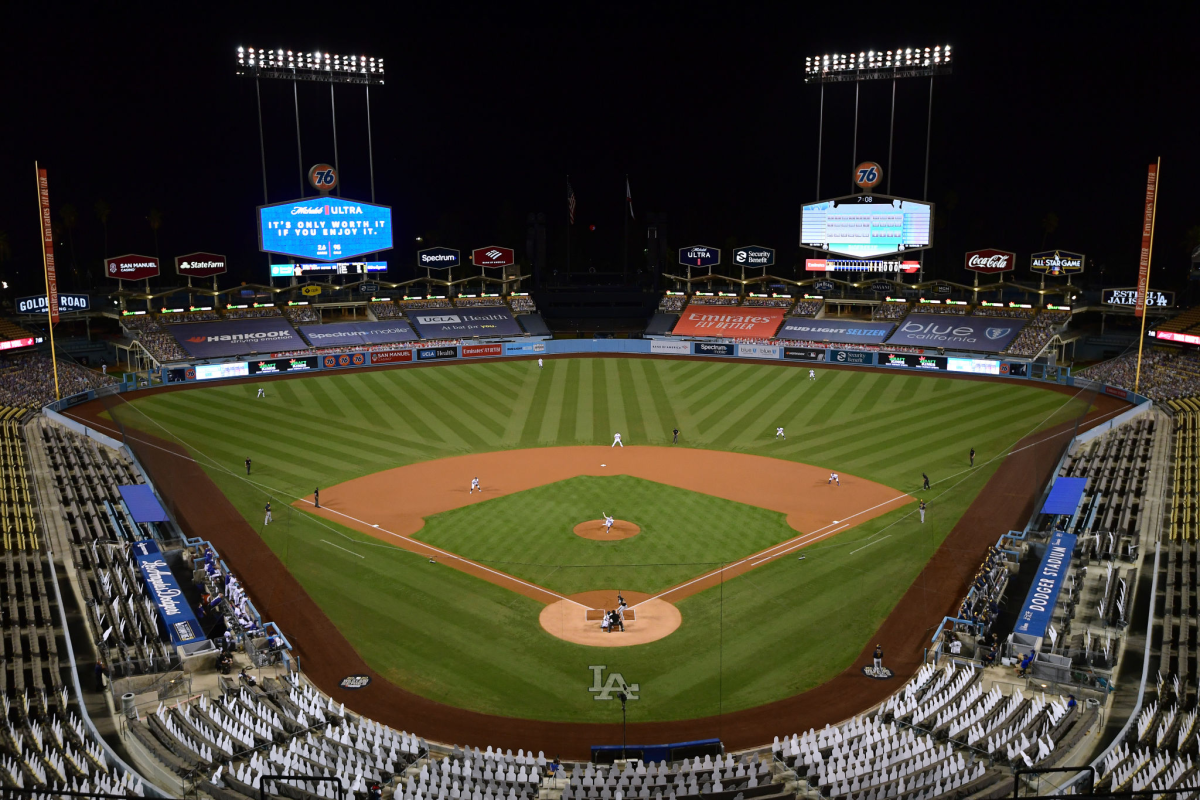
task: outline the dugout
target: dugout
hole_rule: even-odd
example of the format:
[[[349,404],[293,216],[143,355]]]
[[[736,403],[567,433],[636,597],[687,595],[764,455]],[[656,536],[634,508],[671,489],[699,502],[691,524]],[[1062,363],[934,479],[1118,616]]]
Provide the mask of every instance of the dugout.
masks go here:
[[[713,738],[668,744],[646,745],[604,745],[591,747],[591,762],[597,764],[611,764],[621,759],[623,751],[626,759],[643,761],[643,763],[664,761],[673,762],[688,758],[723,755],[723,747],[719,739]]]

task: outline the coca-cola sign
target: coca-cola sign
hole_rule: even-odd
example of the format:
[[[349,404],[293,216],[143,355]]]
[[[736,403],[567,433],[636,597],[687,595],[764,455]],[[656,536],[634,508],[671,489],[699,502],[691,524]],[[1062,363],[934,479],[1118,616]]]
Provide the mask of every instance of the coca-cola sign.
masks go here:
[[[1015,253],[994,249],[983,249],[966,253],[964,264],[966,270],[989,274],[1011,271],[1015,268]]]

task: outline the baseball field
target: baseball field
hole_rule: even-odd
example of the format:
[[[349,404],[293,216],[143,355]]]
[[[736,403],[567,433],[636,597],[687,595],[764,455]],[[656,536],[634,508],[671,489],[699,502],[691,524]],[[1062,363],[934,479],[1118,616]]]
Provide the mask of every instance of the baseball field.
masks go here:
[[[791,365],[641,358],[582,357],[507,361],[310,375],[300,379],[248,381],[162,392],[112,404],[109,412],[125,425],[184,448],[376,675],[418,696],[461,709],[532,720],[611,723],[621,712],[597,688],[615,672],[639,691],[629,706],[630,722],[684,720],[752,708],[816,688],[851,666],[1018,441],[1087,412],[1087,401],[1029,383],[954,379],[913,373],[817,368],[817,380]],[[671,606],[678,626],[641,645],[621,646],[621,637],[656,625],[653,614],[634,614],[627,631],[580,645],[565,630],[595,627],[586,609],[614,602],[619,589],[637,612],[649,600]],[[288,596],[285,582],[256,581],[255,564],[234,564],[260,604],[276,612],[304,598]],[[637,527],[636,535],[608,540],[576,532],[600,529],[603,512]],[[316,649],[303,628],[284,631],[311,660],[340,657]],[[978,540],[994,540],[1008,528],[998,523]],[[954,555],[977,564],[979,545]],[[925,523],[917,515],[917,499],[929,503]],[[609,447],[619,431],[627,448]],[[274,522],[263,525],[269,499]]]

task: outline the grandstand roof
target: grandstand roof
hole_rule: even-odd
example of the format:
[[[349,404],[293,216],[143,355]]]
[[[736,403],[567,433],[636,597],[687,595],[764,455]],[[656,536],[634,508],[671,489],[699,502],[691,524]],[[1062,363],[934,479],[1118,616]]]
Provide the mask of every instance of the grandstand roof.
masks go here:
[[[1055,514],[1074,515],[1079,505],[1087,484],[1087,478],[1079,477],[1073,478],[1059,477],[1053,485],[1050,494],[1041,510],[1042,514]]]
[[[155,496],[150,486],[143,484],[118,486],[119,491],[135,522],[140,523],[168,521],[169,517]]]

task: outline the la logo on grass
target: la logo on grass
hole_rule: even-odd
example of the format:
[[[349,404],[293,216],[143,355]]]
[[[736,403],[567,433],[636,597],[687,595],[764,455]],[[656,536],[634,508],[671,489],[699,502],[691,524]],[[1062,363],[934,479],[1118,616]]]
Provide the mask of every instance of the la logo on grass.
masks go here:
[[[615,699],[614,692],[618,693],[623,692],[628,700],[637,700],[640,687],[638,683],[628,684],[621,673],[613,672],[608,675],[607,681],[602,683],[604,671],[607,669],[606,665],[590,665],[589,669],[593,672],[593,684],[587,691],[597,694],[593,699],[598,701]]]

